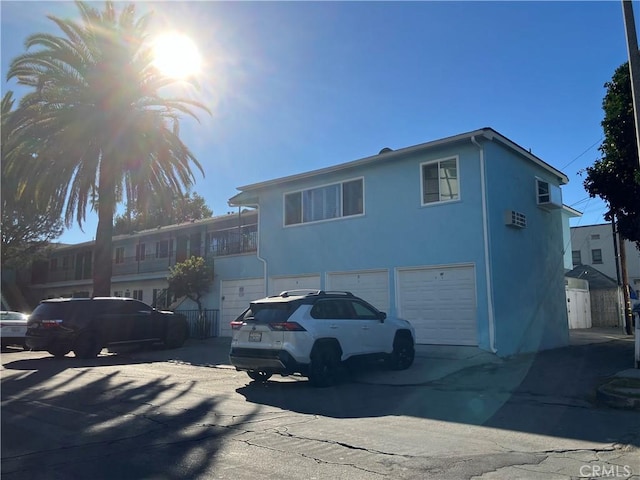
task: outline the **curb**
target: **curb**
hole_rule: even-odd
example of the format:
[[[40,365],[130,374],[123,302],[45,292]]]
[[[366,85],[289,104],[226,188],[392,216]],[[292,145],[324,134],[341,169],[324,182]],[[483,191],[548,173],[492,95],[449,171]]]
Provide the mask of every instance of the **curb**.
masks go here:
[[[610,383],[605,383],[597,388],[596,395],[597,400],[602,402],[609,407],[630,410],[640,410],[640,397],[630,397],[623,394],[616,393],[606,388]]]

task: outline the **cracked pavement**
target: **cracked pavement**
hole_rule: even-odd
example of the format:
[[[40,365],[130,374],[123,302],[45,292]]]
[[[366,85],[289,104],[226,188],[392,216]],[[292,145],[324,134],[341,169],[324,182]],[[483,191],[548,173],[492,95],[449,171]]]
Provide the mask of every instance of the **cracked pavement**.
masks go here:
[[[607,345],[586,351],[572,350],[571,358],[562,359],[560,353],[515,359],[499,365],[478,365],[425,384],[404,386],[366,383],[355,378],[334,387],[315,390],[301,377],[276,378],[265,384],[250,383],[245,374],[229,369],[159,359],[152,355],[121,356],[105,354],[89,362],[70,357],[59,362],[40,352],[5,351],[2,355],[1,467],[2,479],[255,479],[260,478],[307,479],[519,479],[640,478],[640,414],[606,408],[593,403],[589,393],[604,371],[590,365],[612,360],[621,352]]]

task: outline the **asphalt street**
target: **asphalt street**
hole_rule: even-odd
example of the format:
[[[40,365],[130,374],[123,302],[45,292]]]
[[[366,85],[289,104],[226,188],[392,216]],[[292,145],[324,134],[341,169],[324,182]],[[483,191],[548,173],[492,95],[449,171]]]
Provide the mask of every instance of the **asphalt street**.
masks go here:
[[[617,338],[598,343],[586,344],[498,361],[468,362],[435,378],[417,381],[429,368],[431,351],[417,358],[413,381],[399,385],[392,373],[379,367],[365,367],[339,385],[322,389],[312,388],[303,377],[275,377],[265,384],[251,383],[246,375],[225,366],[223,348],[214,340],[190,340],[185,348],[170,351],[150,350],[117,355],[105,353],[90,362],[69,357],[59,361],[44,353],[7,349],[2,352],[1,474],[4,479],[301,479],[374,479],[378,478],[507,479],[640,478],[640,416],[637,412],[613,409],[596,403],[594,388],[615,371],[625,368],[633,354],[633,342]]]

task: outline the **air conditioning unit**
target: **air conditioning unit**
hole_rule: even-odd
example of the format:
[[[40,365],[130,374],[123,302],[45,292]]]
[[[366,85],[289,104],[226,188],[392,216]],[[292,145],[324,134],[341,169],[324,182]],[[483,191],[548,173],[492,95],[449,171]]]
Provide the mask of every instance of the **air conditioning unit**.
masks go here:
[[[526,228],[527,225],[526,216],[525,214],[512,210],[507,210],[505,213],[505,224],[512,227],[519,228]]]

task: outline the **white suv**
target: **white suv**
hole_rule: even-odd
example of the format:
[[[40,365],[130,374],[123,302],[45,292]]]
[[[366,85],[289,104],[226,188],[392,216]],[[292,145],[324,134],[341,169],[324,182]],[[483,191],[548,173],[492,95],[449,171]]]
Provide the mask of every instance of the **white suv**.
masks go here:
[[[336,381],[342,362],[357,358],[384,359],[392,369],[407,369],[412,365],[414,358],[415,332],[410,323],[401,319],[390,317],[349,292],[334,292],[294,290],[251,302],[249,308],[231,324],[234,332],[230,352],[230,360],[237,370],[246,371],[251,379],[258,381],[266,381],[275,373],[283,375],[298,373],[308,377],[314,386],[330,386]]]

